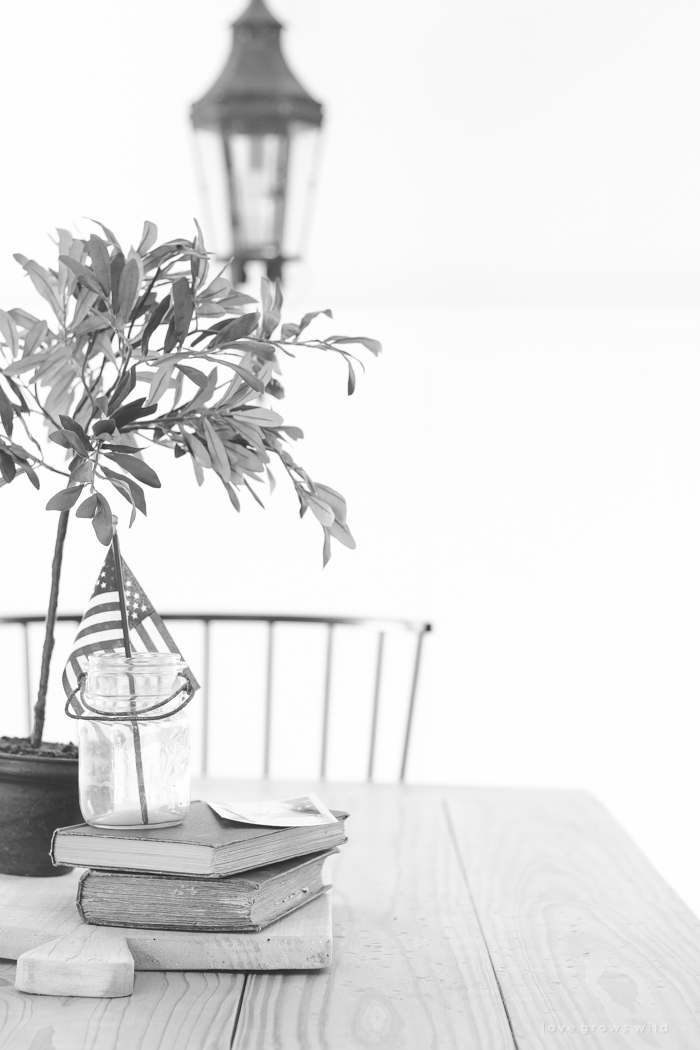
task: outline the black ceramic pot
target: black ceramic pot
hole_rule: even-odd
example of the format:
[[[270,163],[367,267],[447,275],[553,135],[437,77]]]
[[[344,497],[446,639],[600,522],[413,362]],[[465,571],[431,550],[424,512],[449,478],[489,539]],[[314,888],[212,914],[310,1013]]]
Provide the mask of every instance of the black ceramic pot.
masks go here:
[[[65,874],[72,869],[65,866],[56,867],[51,863],[49,852],[53,833],[56,828],[83,822],[79,806],[78,759],[6,754],[0,753],[0,873],[26,876],[55,876]]]

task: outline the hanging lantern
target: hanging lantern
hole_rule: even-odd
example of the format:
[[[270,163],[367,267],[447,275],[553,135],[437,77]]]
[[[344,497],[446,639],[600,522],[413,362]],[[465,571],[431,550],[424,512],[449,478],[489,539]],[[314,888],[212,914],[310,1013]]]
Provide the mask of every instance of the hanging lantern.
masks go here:
[[[237,284],[245,280],[246,264],[254,259],[263,262],[271,280],[281,277],[284,262],[298,259],[307,222],[319,131],[322,121],[322,107],[304,89],[288,67],[281,50],[281,24],[268,10],[262,0],[253,0],[245,12],[233,23],[233,48],[221,76],[201,100],[192,106],[191,119],[196,132],[207,204],[205,217],[213,247],[222,260],[233,257],[233,277]]]

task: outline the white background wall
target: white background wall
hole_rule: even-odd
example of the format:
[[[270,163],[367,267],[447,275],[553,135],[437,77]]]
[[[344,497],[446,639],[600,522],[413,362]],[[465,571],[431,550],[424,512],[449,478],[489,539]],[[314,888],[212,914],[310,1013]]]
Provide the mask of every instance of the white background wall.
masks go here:
[[[700,153],[698,141],[700,13],[694,2],[637,0],[491,0],[466,4],[460,0],[275,0],[274,11],[287,22],[289,62],[328,109],[324,163],[307,263],[287,287],[291,314],[332,305],[336,330],[376,335],[387,348],[347,400],[341,366],[330,360],[297,361],[287,371],[286,416],[307,431],[301,463],[347,495],[358,551],[337,550],[327,570],[320,569],[320,536],[310,520],[299,523],[290,494],[278,489],[265,516],[252,504],[237,518],[211,481],[198,492],[188,470],[164,460],[165,489],[124,542],[129,560],[158,606],[425,616],[435,623],[422,680],[413,779],[589,788],[601,797],[689,902],[700,909],[700,857],[696,844],[700,605],[698,403],[700,388]],[[182,232],[199,209],[186,111],[218,73],[228,47],[227,23],[240,9],[232,0],[124,0],[118,5],[86,0],[24,0],[2,5],[0,255],[0,306],[33,305],[33,292],[10,256],[16,250],[45,261],[52,253],[46,233],[58,225],[87,230],[84,216],[96,216],[135,241],[144,217],[156,221],[166,236]],[[2,491],[0,613],[44,608],[55,519],[40,510],[52,487],[37,495],[20,484]],[[86,524],[71,524],[62,607],[82,608],[103,556]]]

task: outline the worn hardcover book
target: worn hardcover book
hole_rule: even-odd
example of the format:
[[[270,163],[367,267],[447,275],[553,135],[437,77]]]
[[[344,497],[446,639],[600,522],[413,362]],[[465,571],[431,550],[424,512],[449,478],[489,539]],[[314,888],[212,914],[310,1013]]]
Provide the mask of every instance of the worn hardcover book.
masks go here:
[[[334,850],[290,860],[219,879],[203,879],[199,877],[90,870],[83,873],[78,887],[77,908],[83,920],[89,924],[153,929],[210,932],[258,931],[317,897],[330,888],[330,872],[326,861],[338,850]]]
[[[333,849],[346,841],[344,826],[347,813],[332,811],[337,821],[327,824],[280,828],[240,824],[221,818],[203,801],[192,802],[184,823],[172,827],[123,829],[99,828],[84,824],[59,829],[54,833],[51,849],[52,863],[99,869],[110,869],[190,875],[206,878],[219,878],[312,853]]]

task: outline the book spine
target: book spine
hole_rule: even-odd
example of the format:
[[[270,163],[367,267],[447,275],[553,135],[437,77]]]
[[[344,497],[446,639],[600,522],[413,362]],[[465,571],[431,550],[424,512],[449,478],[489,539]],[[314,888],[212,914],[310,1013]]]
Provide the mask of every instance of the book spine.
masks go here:
[[[258,931],[263,929],[282,918],[283,918],[302,908],[306,905],[329,891],[332,887],[329,885],[322,885],[319,889],[307,894],[300,894],[298,898],[284,908],[275,910],[272,914],[268,916],[264,922],[258,922],[255,927]],[[253,919],[252,910],[251,912],[251,920]]]
[[[83,905],[83,897],[85,884],[91,874],[90,870],[86,870],[80,877],[77,890],[76,899],[76,908],[83,922],[88,922]]]
[[[50,848],[49,855],[53,866],[60,866],[55,856],[55,848],[57,836],[61,829],[55,829],[52,835]]]

